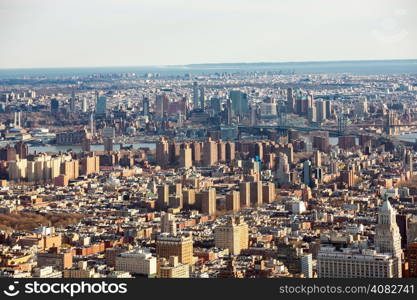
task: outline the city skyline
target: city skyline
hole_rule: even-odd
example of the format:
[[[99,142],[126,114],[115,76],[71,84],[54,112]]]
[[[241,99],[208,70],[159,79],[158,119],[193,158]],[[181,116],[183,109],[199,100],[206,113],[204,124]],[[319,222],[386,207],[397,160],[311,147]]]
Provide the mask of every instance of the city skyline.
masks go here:
[[[348,5],[326,0],[315,2],[301,0],[272,2],[268,0],[254,2],[246,1],[228,1],[224,3],[217,1],[203,2],[196,4],[189,1],[117,1],[111,0],[99,1],[61,1],[57,3],[48,0],[41,3],[30,0],[5,1],[0,4],[0,35],[9,45],[2,49],[3,54],[0,58],[0,69],[123,66],[155,66],[222,63],[289,62],[414,59],[417,48],[417,43],[413,37],[417,33],[415,24],[416,4],[411,1],[355,1]]]

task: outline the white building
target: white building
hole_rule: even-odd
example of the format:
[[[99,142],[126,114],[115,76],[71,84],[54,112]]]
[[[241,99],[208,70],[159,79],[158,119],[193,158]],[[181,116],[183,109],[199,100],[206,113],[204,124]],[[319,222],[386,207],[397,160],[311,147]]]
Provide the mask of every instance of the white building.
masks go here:
[[[334,247],[322,247],[318,253],[317,262],[317,270],[319,278],[394,278],[396,274],[395,258],[387,254],[382,254],[378,253],[374,250],[367,249],[360,251],[357,249],[345,248],[340,251],[336,251]]]
[[[136,274],[149,275],[156,274],[157,270],[157,261],[156,257],[153,257],[151,253],[147,249],[137,248],[131,251],[122,253],[116,257],[115,268],[116,271],[124,271]]]

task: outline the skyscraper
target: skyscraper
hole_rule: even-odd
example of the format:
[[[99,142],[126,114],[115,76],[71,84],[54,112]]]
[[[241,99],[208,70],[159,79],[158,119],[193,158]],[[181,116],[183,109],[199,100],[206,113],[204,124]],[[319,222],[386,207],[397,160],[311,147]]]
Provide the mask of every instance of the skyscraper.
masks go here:
[[[199,95],[200,105],[200,109],[205,110],[205,91],[203,86],[200,86],[199,90],[200,94]]]
[[[74,113],[76,109],[76,98],[75,93],[73,90],[71,95],[70,102],[70,109],[71,113]]]
[[[231,100],[232,111],[232,115],[241,115],[239,116],[247,115],[249,112],[249,101],[248,96],[247,94],[237,90],[231,90],[230,93],[229,97]]]
[[[96,117],[102,118],[105,118],[107,115],[107,98],[104,96],[98,96],[96,107],[96,113],[95,111]]]
[[[395,277],[401,277],[402,270],[401,269],[401,259],[403,253],[401,247],[401,237],[400,233],[399,228],[396,222],[396,210],[393,208],[388,200],[385,200],[382,205],[379,209],[378,214],[378,222],[375,228],[375,236],[374,240],[376,249],[381,253],[390,254],[395,260]]]
[[[193,108],[195,109],[199,108],[199,89],[198,84],[199,83],[195,82],[193,84]]]
[[[312,174],[311,161],[309,160],[305,160],[303,164],[303,178],[302,182],[308,186],[311,186],[312,182],[311,181]]]

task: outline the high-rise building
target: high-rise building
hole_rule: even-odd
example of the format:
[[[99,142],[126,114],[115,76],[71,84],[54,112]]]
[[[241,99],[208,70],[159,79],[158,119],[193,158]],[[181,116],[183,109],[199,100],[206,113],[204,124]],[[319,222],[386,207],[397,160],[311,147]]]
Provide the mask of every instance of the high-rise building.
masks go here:
[[[143,100],[143,104],[142,113],[144,116],[148,116],[149,114],[150,102],[148,97],[144,97]]]
[[[96,117],[103,118],[107,117],[107,98],[104,96],[98,96],[96,105],[96,109],[95,113]]]
[[[240,209],[240,192],[238,191],[231,191],[230,193],[226,195],[226,210],[235,213],[239,211]]]
[[[85,113],[88,111],[88,107],[87,98],[85,97],[83,97],[82,104],[82,112]]]
[[[169,160],[169,146],[168,142],[165,138],[161,138],[156,144],[156,163],[162,168],[166,168],[168,164]]]
[[[287,113],[291,113],[295,112],[295,96],[292,88],[288,88],[287,91]]]
[[[250,182],[250,186],[251,204],[254,206],[262,205],[263,201],[263,197],[262,181],[257,181],[255,182]]]
[[[59,110],[59,100],[54,98],[55,99],[51,99],[51,113],[56,114]]]
[[[249,113],[249,101],[248,96],[247,94],[237,90],[231,90],[229,96],[231,100],[232,115],[237,115],[241,116],[246,115]]]
[[[217,143],[210,138],[209,137],[205,143],[204,142],[203,151],[204,155],[203,156],[203,162],[204,166],[208,166],[209,167],[214,165],[217,164],[218,160],[218,152]]]
[[[199,108],[199,89],[198,84],[199,83],[195,82],[193,84],[193,108],[195,109]]]
[[[241,251],[248,248],[248,225],[244,222],[243,217],[229,217],[226,224],[218,226],[214,229],[215,245],[216,247],[221,248],[228,249],[231,254],[235,255],[239,255]]]
[[[180,154],[179,165],[184,168],[188,168],[192,167],[193,163],[192,162],[192,150],[188,144],[181,146]]]
[[[199,193],[201,193],[202,194],[201,199],[201,211],[203,214],[214,215],[216,214],[216,189],[214,188],[210,188]]]
[[[242,182],[239,184],[240,198],[240,205],[242,208],[251,206],[251,193],[250,182]]]
[[[315,103],[317,115],[317,122],[321,123],[325,121],[326,121],[326,115],[327,117],[326,108],[326,103],[322,100],[321,99],[315,102]]]
[[[177,256],[180,263],[185,264],[192,264],[193,260],[193,241],[191,235],[185,236],[174,236],[167,234],[162,234],[157,237],[156,243],[156,253],[158,257],[162,257],[168,259],[172,256]]]
[[[301,260],[301,272],[304,276],[306,278],[312,278],[313,276],[313,271],[312,254],[310,253],[302,256],[300,262]]]
[[[71,95],[70,102],[70,112],[73,113],[76,111],[76,98],[74,90]]]
[[[311,186],[312,184],[312,172],[311,161],[309,160],[305,160],[303,164],[303,178],[302,182],[308,186]]]
[[[378,222],[375,228],[375,234],[374,241],[376,249],[381,253],[386,253],[391,255],[395,261],[395,277],[401,277],[401,261],[403,253],[401,247],[401,237],[400,233],[399,228],[396,221],[396,210],[393,208],[388,200],[385,200],[382,205],[379,209],[378,214]]]
[[[287,155],[283,153],[279,153],[276,173],[277,181],[278,185],[281,186],[290,183],[290,172]]]
[[[263,203],[273,203],[275,200],[275,184],[272,182],[267,182],[263,184],[262,188],[263,194],[262,199]]]
[[[199,90],[200,94],[199,93],[200,109],[202,109],[204,112],[205,108],[205,91],[203,86],[200,86]]]
[[[167,184],[163,184],[157,187],[157,189],[158,198],[157,199],[157,207],[160,209],[165,209],[169,204],[169,185]]]

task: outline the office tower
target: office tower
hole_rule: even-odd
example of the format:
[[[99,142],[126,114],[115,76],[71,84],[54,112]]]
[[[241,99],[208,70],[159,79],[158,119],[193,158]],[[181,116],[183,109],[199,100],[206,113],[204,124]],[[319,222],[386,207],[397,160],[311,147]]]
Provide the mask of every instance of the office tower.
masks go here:
[[[204,111],[205,109],[205,91],[203,86],[200,86],[199,90],[200,94],[199,97],[200,105],[200,109]]]
[[[83,97],[82,104],[82,112],[85,113],[88,111],[88,107],[87,98],[85,97]]]
[[[321,152],[319,150],[315,150],[313,153],[313,158],[314,166],[319,168],[320,167],[322,166],[321,157]]]
[[[163,184],[157,187],[157,189],[158,198],[157,199],[157,208],[161,210],[167,208],[169,204],[169,185],[167,184]]]
[[[391,255],[396,261],[396,265],[394,277],[401,277],[401,259],[402,255],[401,242],[401,237],[398,226],[396,222],[396,210],[393,208],[388,200],[385,200],[382,205],[379,209],[378,214],[378,222],[375,228],[375,235],[374,240],[375,246],[379,253],[387,253]]]
[[[177,234],[177,228],[175,215],[174,215],[170,213],[163,213],[161,217],[161,232],[164,233],[168,233],[174,236]]]
[[[313,276],[313,267],[312,258],[312,254],[310,253],[311,254],[306,254],[302,256],[300,261],[301,263],[301,272],[304,276],[306,278],[312,278]]]
[[[168,263],[165,263],[160,266],[158,272],[158,278],[189,278],[189,269],[190,269],[189,265],[179,263],[179,260],[177,256],[171,256]]]
[[[192,150],[188,144],[181,146],[180,154],[179,165],[184,168],[188,168],[192,167]]]
[[[206,142],[204,143],[203,150],[204,155],[203,156],[203,165],[209,167],[215,165],[218,161],[218,153],[217,144],[216,142],[211,140],[211,138],[208,138]]]
[[[396,271],[395,260],[390,255],[378,253],[374,250],[364,249],[361,251],[357,249],[343,248],[337,251],[335,247],[321,247],[317,257],[317,272],[319,278],[393,278],[397,277]]]
[[[211,105],[210,106],[212,110],[216,113],[217,113],[221,112],[222,108],[221,110],[221,102],[220,98],[216,97],[212,97],[210,101],[211,101]]]
[[[199,108],[199,89],[198,84],[197,82],[193,82],[192,91],[193,89],[193,109],[195,109]]]
[[[226,108],[226,123],[227,125],[231,125],[232,123],[233,112],[232,109],[232,101],[229,97],[229,99],[227,99]]]
[[[56,114],[59,110],[59,100],[54,98],[55,99],[51,99],[51,113]]]
[[[278,185],[281,186],[290,183],[290,173],[288,161],[288,156],[283,153],[279,153],[277,160],[278,160],[276,173],[277,181]]]
[[[302,182],[308,186],[311,186],[312,184],[311,178],[312,172],[311,161],[309,160],[305,160],[303,164],[303,178]]]
[[[215,243],[215,247],[219,248],[228,249],[231,255],[240,255],[241,251],[248,248],[248,225],[244,221],[243,217],[229,217],[226,224],[217,226],[214,230]]]
[[[177,256],[180,263],[185,264],[192,264],[193,260],[193,241],[191,235],[185,236],[172,236],[168,234],[162,234],[157,237],[156,243],[156,251],[157,257],[161,258],[161,257],[169,259],[172,256]]]
[[[333,119],[333,106],[331,101],[329,100],[325,100],[326,110],[326,119]]]
[[[143,107],[142,112],[144,116],[148,116],[149,114],[149,112],[150,102],[148,97],[144,97],[143,100]]]
[[[239,182],[240,200],[240,205],[242,208],[251,206],[251,191],[250,182],[241,182],[240,184]]]
[[[262,181],[258,181],[254,182],[250,182],[250,187],[251,203],[253,206],[257,206],[262,204],[263,202],[263,198]]]
[[[263,203],[273,203],[275,200],[275,184],[271,182],[266,182],[262,187],[262,194],[263,192],[262,199]]]
[[[76,110],[76,98],[74,90],[71,95],[70,102],[70,112],[74,113]]]
[[[163,169],[167,167],[169,160],[169,146],[168,142],[165,138],[161,138],[156,144],[156,163],[163,168]]]
[[[287,113],[291,113],[295,112],[295,96],[293,91],[292,88],[288,88],[287,91]]]
[[[201,211],[203,214],[214,215],[216,214],[216,189],[214,188],[210,188],[207,190],[205,190],[201,192],[202,196],[201,197]]]
[[[239,211],[240,209],[240,192],[238,191],[231,191],[230,193],[226,195],[226,210],[235,213]]]
[[[325,121],[326,121],[326,115],[327,117],[326,108],[326,104],[323,100],[319,100],[315,102],[316,111],[317,115],[316,114],[317,120],[317,122],[321,123]]]
[[[98,96],[96,105],[96,109],[95,113],[96,117],[101,118],[106,118],[107,116],[107,98],[104,96]]]
[[[237,115],[241,116],[246,115],[249,113],[249,101],[248,96],[247,94],[237,90],[234,90],[230,91],[229,97],[231,101],[232,114],[233,116]]]
[[[115,271],[123,271],[135,274],[150,276],[151,275],[156,274],[157,270],[157,261],[156,257],[152,256],[149,250],[140,248],[137,248],[130,251],[121,253],[115,258]]]

